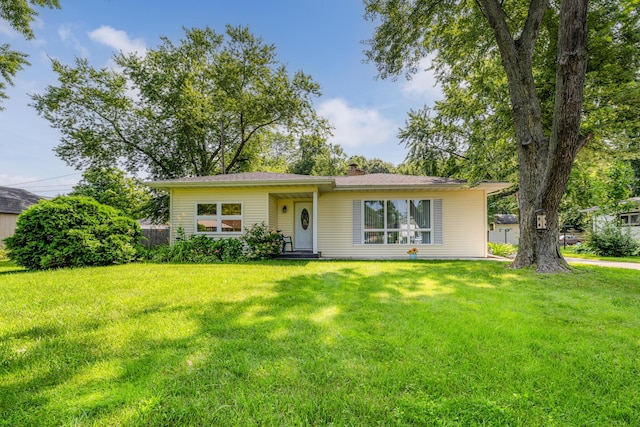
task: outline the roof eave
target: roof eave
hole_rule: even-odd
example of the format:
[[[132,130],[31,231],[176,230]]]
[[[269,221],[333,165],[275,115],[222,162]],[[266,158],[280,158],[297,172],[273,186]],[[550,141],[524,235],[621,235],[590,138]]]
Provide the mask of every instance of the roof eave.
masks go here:
[[[159,181],[154,181],[143,183],[151,188],[162,189],[185,188],[222,187],[255,187],[278,186],[307,186],[334,185],[334,180],[323,180],[255,180],[233,181],[199,181],[193,182],[177,181],[173,182]]]
[[[389,185],[381,184],[375,184],[359,185],[355,184],[351,185],[336,185],[333,191],[347,191],[362,190],[373,191],[378,190],[382,191],[387,190],[460,190],[465,188],[466,184],[455,183],[453,184],[387,184]]]

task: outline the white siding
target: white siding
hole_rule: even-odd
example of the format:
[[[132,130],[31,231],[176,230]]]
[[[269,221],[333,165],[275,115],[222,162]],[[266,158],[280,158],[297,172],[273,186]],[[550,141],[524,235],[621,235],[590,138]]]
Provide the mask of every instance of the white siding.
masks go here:
[[[495,224],[495,230],[489,232],[489,241],[497,243],[505,243],[505,229],[510,230],[506,232],[506,237],[507,243],[514,245],[518,245],[520,236],[519,224]]]
[[[353,200],[393,199],[404,198],[442,199],[442,210],[443,244],[434,244],[416,245],[419,250],[418,258],[459,257],[486,257],[486,199],[485,192],[481,190],[462,190],[458,191],[434,192],[341,192],[323,193],[319,195],[318,242],[318,249],[324,257],[349,258],[407,258],[406,251],[415,245],[370,245],[353,243]]]
[[[256,187],[254,188],[231,188],[173,189],[171,193],[171,240],[175,240],[178,228],[182,228],[187,236],[193,235],[195,228],[195,211],[196,203],[204,203],[213,201],[224,202],[241,202],[243,206],[243,227],[247,228],[263,222],[271,228],[280,227],[285,230],[293,230],[293,200],[276,199],[278,193],[285,194],[299,192],[310,192],[315,191],[315,187]],[[217,234],[216,237],[230,237],[238,234]],[[282,214],[282,207],[285,203],[288,208],[287,214]],[[270,220],[270,215],[275,215],[275,220]]]
[[[314,226],[317,226],[317,248],[323,257],[338,258],[407,258],[406,251],[414,245],[375,245],[353,244],[353,200],[397,199],[401,198],[442,200],[442,218],[443,244],[416,245],[419,249],[418,258],[459,257],[487,257],[486,195],[485,190],[472,190],[448,191],[339,191],[318,193],[318,214]],[[277,228],[285,235],[294,237],[294,203],[314,200],[309,198],[295,198],[297,194],[304,195],[317,190],[312,187],[292,187],[181,189],[172,189],[171,217],[172,242],[175,238],[177,228],[182,226],[187,236],[193,234],[195,222],[195,206],[197,202],[219,201],[243,203],[243,228],[263,222],[272,228]],[[285,205],[288,212],[282,212]]]
[[[14,214],[0,214],[0,248],[4,248],[4,239],[13,235],[15,231],[18,215]]]

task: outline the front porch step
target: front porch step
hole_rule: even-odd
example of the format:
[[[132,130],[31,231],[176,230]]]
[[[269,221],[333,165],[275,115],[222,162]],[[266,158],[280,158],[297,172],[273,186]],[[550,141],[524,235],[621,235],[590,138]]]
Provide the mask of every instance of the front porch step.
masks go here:
[[[278,259],[284,260],[291,259],[319,259],[319,254],[314,254],[310,251],[294,251],[292,252],[285,252],[273,258]]]

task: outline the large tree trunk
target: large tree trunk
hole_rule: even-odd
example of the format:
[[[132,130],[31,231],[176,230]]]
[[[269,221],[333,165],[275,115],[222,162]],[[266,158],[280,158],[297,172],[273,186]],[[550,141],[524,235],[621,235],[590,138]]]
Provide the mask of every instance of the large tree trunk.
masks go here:
[[[558,243],[559,231],[558,208],[566,187],[573,163],[578,152],[590,138],[579,134],[586,65],[586,38],[587,0],[562,0],[560,13],[554,113],[551,134],[546,138],[541,120],[540,105],[532,72],[532,56],[541,21],[548,4],[547,0],[531,0],[528,17],[519,39],[515,40],[511,37],[502,6],[495,0],[479,0],[483,12],[494,31],[508,79],[520,166],[518,203],[520,211],[520,236],[519,251],[513,264],[515,268],[535,266],[539,272],[569,271],[568,265],[560,253]],[[536,211],[544,211],[546,219],[546,228],[537,230]]]

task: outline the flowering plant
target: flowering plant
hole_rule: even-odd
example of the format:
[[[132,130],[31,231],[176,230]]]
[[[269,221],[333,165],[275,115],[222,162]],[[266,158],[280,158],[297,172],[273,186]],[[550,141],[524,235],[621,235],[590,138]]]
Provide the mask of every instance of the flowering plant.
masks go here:
[[[407,251],[408,254],[416,254],[420,251],[415,247],[412,248]]]

